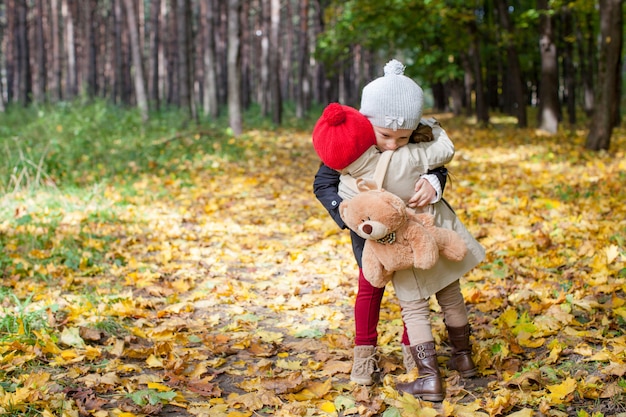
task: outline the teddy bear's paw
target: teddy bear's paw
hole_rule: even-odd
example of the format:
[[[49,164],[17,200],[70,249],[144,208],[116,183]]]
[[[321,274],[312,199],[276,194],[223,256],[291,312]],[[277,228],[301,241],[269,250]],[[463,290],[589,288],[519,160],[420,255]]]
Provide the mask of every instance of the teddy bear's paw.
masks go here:
[[[414,258],[414,267],[418,269],[425,269],[423,270],[431,269],[437,262],[439,258],[438,253],[434,252],[430,254],[426,253],[415,254],[417,255]]]

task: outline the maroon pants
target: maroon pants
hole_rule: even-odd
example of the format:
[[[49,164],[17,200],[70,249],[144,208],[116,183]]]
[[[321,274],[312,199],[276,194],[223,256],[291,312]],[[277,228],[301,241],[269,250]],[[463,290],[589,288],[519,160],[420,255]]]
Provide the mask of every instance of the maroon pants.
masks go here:
[[[355,346],[361,346],[365,345],[372,346],[376,346],[378,337],[377,328],[380,312],[381,303],[385,288],[377,288],[371,285],[365,278],[361,269],[359,269],[358,290],[355,303]],[[405,326],[402,338],[402,344],[409,345],[409,339]]]

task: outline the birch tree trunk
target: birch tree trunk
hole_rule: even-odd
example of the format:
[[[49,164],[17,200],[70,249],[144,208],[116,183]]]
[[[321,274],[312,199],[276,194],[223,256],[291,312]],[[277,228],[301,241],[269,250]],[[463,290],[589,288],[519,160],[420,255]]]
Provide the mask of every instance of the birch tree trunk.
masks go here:
[[[69,0],[62,0],[61,7],[61,11],[64,23],[65,33],[65,41],[66,67],[67,65],[66,74],[65,96],[68,100],[72,100],[77,95],[76,61],[75,50],[74,27],[74,19],[69,6]]]
[[[271,100],[272,116],[272,120],[276,125],[280,125],[282,121],[282,108],[281,85],[280,56],[279,40],[280,22],[280,0],[271,0],[271,5],[270,16],[271,21],[270,38],[270,54],[269,58],[270,70],[269,88]]]
[[[228,102],[229,124],[234,136],[237,137],[243,133],[243,126],[241,102],[241,83],[240,60],[240,18],[241,0],[229,0],[228,7],[228,41],[227,50]]]
[[[203,29],[203,50],[204,80],[203,111],[205,116],[210,116],[216,119],[219,115],[219,110],[217,90],[216,58],[215,51],[215,41],[214,37],[216,8],[215,0],[201,0],[201,26]]]
[[[271,2],[266,0],[261,0],[262,25],[261,44],[260,67],[260,89],[258,99],[260,104],[261,114],[264,117],[270,114],[270,110],[271,98],[269,93],[270,91],[270,50],[271,16]]]
[[[141,115],[143,122],[147,122],[149,118],[147,98],[145,88],[145,84],[143,72],[142,59],[139,41],[139,34],[135,12],[133,4],[133,0],[124,0],[128,25],[132,58],[133,66],[134,82],[136,99],[136,103]]]
[[[558,69],[556,45],[554,41],[553,24],[552,18],[548,13],[548,0],[537,0],[537,7],[542,13],[540,19],[540,39],[539,43],[541,60],[541,78],[539,92],[539,129],[552,134],[557,133],[559,121],[559,116],[560,110],[558,92]]]
[[[160,35],[160,22],[161,0],[153,0],[150,6],[151,8],[150,12],[151,16],[150,19],[151,24],[150,31],[150,62],[149,60],[150,75],[149,98],[154,108],[159,109],[160,107],[159,82],[159,63]]]

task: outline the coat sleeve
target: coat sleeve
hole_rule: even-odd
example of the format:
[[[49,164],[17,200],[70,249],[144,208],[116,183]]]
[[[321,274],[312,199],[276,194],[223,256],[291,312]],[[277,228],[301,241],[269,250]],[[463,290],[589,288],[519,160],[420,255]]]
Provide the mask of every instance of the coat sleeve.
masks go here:
[[[440,183],[442,192],[442,195],[447,181],[448,172],[447,168],[444,166],[442,166],[437,168],[432,169],[427,172],[429,174],[435,175],[438,179]]]
[[[336,171],[323,164],[322,163],[315,176],[313,186],[313,190],[316,197],[329,213],[333,219],[341,229],[348,228],[347,227],[341,218],[339,211],[339,205],[342,200],[338,193],[340,178],[340,174]]]
[[[450,139],[446,132],[434,118],[423,119],[419,122],[423,125],[431,127],[432,131],[432,140],[413,143],[409,147],[412,157],[428,170],[445,165],[451,161],[454,156],[455,152],[454,144]]]

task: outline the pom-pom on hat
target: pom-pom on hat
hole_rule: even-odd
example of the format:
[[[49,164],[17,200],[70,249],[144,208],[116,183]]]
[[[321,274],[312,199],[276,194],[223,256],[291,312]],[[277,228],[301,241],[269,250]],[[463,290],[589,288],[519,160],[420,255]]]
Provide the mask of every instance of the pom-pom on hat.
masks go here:
[[[384,66],[384,75],[372,81],[364,87],[362,92],[360,112],[366,116],[374,126],[392,129],[408,129],[412,130],[416,129],[422,116],[423,106],[423,92],[420,86],[404,74],[405,65],[398,61],[393,59]]]
[[[345,168],[361,156],[367,149],[376,144],[376,139],[372,124],[367,118],[354,108],[336,103],[331,103],[324,110],[313,130],[312,141],[315,149],[322,162],[332,169],[341,170]]]

